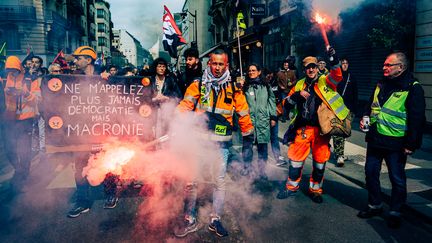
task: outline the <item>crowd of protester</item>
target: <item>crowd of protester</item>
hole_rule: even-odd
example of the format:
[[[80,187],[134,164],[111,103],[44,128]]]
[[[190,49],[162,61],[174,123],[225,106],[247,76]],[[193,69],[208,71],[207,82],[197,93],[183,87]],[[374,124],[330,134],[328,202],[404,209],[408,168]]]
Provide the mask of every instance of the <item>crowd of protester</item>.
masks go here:
[[[276,166],[288,167],[289,171],[285,186],[277,193],[277,198],[284,199],[297,194],[305,161],[311,150],[313,171],[310,178],[309,191],[312,201],[316,203],[323,203],[322,190],[325,165],[331,159],[330,141],[331,137],[321,134],[317,112],[319,105],[326,102],[335,113],[339,112],[353,120],[357,105],[357,88],[355,78],[349,71],[347,58],[338,59],[333,48],[328,49],[328,65],[326,59],[309,56],[303,59],[302,66],[305,77],[299,80],[299,72],[295,67],[295,58],[291,56],[284,60],[280,69],[273,71],[254,63],[247,66],[245,78],[235,70],[229,71],[226,52],[214,51],[206,65],[202,65],[196,48],[184,51],[185,71],[171,70],[167,60],[158,57],[153,63],[139,68],[131,66],[119,67],[115,65],[95,66],[96,52],[90,47],[80,47],[73,53],[74,61],[69,63],[56,62],[46,65],[38,55],[29,55],[23,61],[12,55],[7,58],[2,80],[1,104],[2,120],[1,125],[7,157],[16,170],[12,180],[13,190],[22,191],[30,171],[32,134],[37,130],[40,138],[39,149],[44,149],[44,122],[40,115],[43,110],[40,106],[41,94],[41,80],[44,75],[77,74],[111,76],[149,76],[154,93],[153,101],[157,106],[169,101],[179,104],[179,109],[187,111],[206,110],[207,103],[201,103],[212,95],[222,95],[220,90],[228,91],[221,104],[216,104],[220,110],[236,111],[234,115],[218,114],[209,115],[210,119],[217,115],[224,117],[225,125],[243,134],[243,164],[240,174],[261,181],[268,181],[265,169],[268,159],[268,145],[270,145]],[[375,170],[384,158],[392,169],[390,174],[394,192],[392,199],[389,226],[396,227],[400,226],[400,209],[406,198],[406,180],[403,167],[398,166],[398,161],[404,164],[407,156],[420,147],[422,134],[418,132],[424,120],[424,95],[420,85],[408,74],[406,57],[401,53],[389,55],[384,65],[384,79],[372,96],[365,115],[373,117],[372,126],[367,138],[369,142],[366,169],[367,188],[370,194],[368,208],[357,215],[362,218],[368,218],[382,213],[382,202],[379,191],[379,171]],[[377,101],[382,104],[401,88],[411,94],[406,102],[416,102],[416,109],[411,109],[408,118],[391,118],[393,113],[406,114],[406,109],[402,108],[392,113],[385,114],[377,108]],[[215,201],[209,229],[220,237],[229,234],[220,222],[224,197],[224,173],[215,189]],[[78,195],[76,205],[67,215],[73,218],[89,211],[88,181],[79,174],[76,178]],[[181,238],[197,230],[196,214],[194,203],[185,214],[185,226],[175,233]],[[344,137],[333,136],[334,150],[337,166],[343,167],[346,160],[344,153]],[[281,151],[278,135],[280,122],[289,122],[289,128],[284,139],[288,146],[288,151]],[[115,208],[119,196],[112,189],[104,208]],[[379,119],[397,123],[401,130],[395,132],[381,124]],[[228,159],[228,140],[220,143],[221,153]],[[89,153],[81,155],[77,168],[82,169],[88,159]],[[253,160],[253,145],[257,146],[258,158]],[[195,184],[191,182],[188,189],[195,190]],[[393,104],[405,103],[394,98]],[[390,80],[397,81],[394,87],[389,84]],[[407,135],[411,143],[404,142]],[[330,100],[341,101],[333,104]],[[225,134],[225,139],[231,134]]]

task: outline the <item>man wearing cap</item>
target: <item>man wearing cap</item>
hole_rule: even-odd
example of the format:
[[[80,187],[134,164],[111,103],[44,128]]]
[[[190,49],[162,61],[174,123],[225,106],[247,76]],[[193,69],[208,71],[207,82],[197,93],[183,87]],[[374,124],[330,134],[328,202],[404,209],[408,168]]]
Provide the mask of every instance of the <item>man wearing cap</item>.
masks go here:
[[[82,176],[83,168],[87,165],[90,153],[86,152],[74,152],[75,164],[75,180],[77,189],[75,206],[68,212],[67,216],[70,218],[75,218],[84,213],[89,212],[92,202],[90,195],[90,185],[86,177]],[[73,73],[75,74],[92,75],[97,74],[94,66],[94,62],[96,58],[96,53],[93,48],[86,46],[81,46],[74,51],[73,55],[75,58],[74,62],[78,69]],[[116,207],[118,199],[115,185],[109,183],[105,183],[105,192],[108,196],[103,207],[109,209]],[[114,178],[108,177],[107,180],[113,179]]]
[[[317,111],[321,104],[329,106],[340,119],[344,119],[348,115],[349,111],[344,104],[342,99],[336,92],[337,85],[342,79],[342,75],[339,60],[335,54],[334,49],[330,47],[327,52],[332,67],[328,76],[318,75],[318,62],[316,57],[309,56],[303,59],[303,66],[306,77],[297,82],[288,95],[287,102],[295,106],[293,111],[294,115],[290,122],[289,128],[284,138],[285,142],[289,142],[288,157],[290,160],[289,172],[286,187],[278,193],[277,198],[282,199],[295,195],[298,190],[304,163],[311,150],[313,159],[313,171],[310,179],[309,190],[311,199],[316,203],[323,203],[322,190],[323,177],[326,163],[330,157],[330,151],[329,144],[330,136],[320,134],[320,128]]]

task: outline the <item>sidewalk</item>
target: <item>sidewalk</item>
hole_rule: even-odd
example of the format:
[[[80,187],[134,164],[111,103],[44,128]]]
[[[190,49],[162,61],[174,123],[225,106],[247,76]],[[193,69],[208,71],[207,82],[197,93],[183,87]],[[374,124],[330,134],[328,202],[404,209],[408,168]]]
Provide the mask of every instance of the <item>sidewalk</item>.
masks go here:
[[[422,218],[427,222],[432,224],[432,176],[431,178],[432,165],[431,161],[432,155],[432,135],[428,134],[424,134],[422,146],[413,156],[408,157],[406,168],[408,197],[406,210]],[[340,168],[335,166],[336,162],[332,157],[326,167],[326,168],[345,178],[361,187],[365,188],[365,182],[364,167],[366,156],[366,144],[364,140],[364,133],[355,128],[355,124],[359,124],[358,119],[353,122],[354,126],[351,137],[346,140],[345,147],[345,154],[348,158],[344,167]],[[383,162],[380,179],[383,195],[384,193],[384,200],[387,204],[390,200],[391,190],[391,183],[389,179],[387,169]],[[288,127],[288,122],[283,123],[279,121],[279,137],[281,141],[284,134]],[[365,205],[367,199],[365,197]]]

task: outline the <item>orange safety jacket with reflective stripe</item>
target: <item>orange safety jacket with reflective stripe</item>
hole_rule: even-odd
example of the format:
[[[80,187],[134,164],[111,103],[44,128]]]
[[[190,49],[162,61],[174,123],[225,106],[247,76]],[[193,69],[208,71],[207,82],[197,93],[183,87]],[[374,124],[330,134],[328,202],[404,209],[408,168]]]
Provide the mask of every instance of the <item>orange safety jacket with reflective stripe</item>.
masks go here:
[[[249,108],[244,93],[239,89],[233,90],[231,82],[228,84],[226,88],[221,88],[217,95],[214,94],[214,90],[211,91],[209,101],[204,102],[202,91],[200,85],[200,80],[195,80],[187,89],[185,93],[184,98],[177,107],[178,110],[183,112],[188,111],[195,111],[199,115],[207,114],[209,119],[209,129],[212,133],[210,139],[217,141],[227,141],[231,140],[231,132],[233,124],[233,116],[235,111],[238,115],[238,123],[243,136],[253,134],[253,126],[249,112]]]
[[[5,92],[5,97],[6,109],[5,113],[7,118],[11,118],[13,113],[14,118],[17,120],[24,120],[32,118],[39,114],[38,109],[38,104],[41,99],[40,78],[34,80],[30,80],[29,77],[24,77],[23,69],[20,62],[18,58],[14,58],[12,56],[7,59],[5,67],[8,69],[16,69],[22,72],[15,78],[9,73],[7,76],[6,84],[4,85],[5,91],[12,88],[23,91],[28,95],[22,95],[16,96]]]

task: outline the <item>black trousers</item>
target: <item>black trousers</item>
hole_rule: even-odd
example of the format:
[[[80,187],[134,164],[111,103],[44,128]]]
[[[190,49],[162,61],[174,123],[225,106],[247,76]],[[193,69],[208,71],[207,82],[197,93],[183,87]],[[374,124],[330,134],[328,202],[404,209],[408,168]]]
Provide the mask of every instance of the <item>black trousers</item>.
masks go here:
[[[399,212],[403,204],[405,204],[407,197],[406,176],[405,171],[405,167],[407,159],[407,155],[404,154],[402,150],[396,151],[378,148],[375,148],[368,146],[367,149],[365,170],[366,178],[366,185],[368,192],[368,201],[371,206],[380,206],[382,203],[380,180],[380,174],[382,161],[385,160],[388,170],[390,180],[392,185],[392,189],[390,205],[390,211]]]

